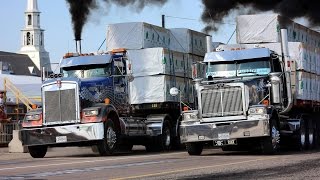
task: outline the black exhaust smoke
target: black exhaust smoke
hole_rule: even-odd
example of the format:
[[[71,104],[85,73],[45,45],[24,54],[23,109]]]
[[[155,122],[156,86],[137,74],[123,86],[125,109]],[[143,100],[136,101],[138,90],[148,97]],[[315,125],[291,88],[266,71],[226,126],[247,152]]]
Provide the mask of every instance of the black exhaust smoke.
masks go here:
[[[161,6],[165,4],[168,0],[103,0],[105,3],[110,4],[114,4],[118,6],[124,7],[128,6],[132,6],[136,9],[134,10],[141,10],[145,7],[151,5],[156,5]]]
[[[72,21],[75,39],[76,41],[80,41],[83,28],[84,24],[85,25],[92,10],[94,10],[98,9],[100,5],[99,2],[104,2],[109,8],[112,4],[123,7],[130,6],[131,6],[135,9],[133,10],[139,11],[143,9],[145,7],[151,5],[161,6],[165,4],[168,0],[100,0],[102,1],[94,0],[66,0],[69,5],[69,11],[72,17]]]
[[[90,11],[97,8],[97,5],[95,0],[67,0],[67,1],[69,5],[69,11],[72,17],[72,21],[75,39],[76,41],[80,41],[81,39],[81,35],[83,27],[87,20],[89,15],[90,15]]]
[[[320,4],[320,0],[201,0],[204,5],[204,10],[202,14],[202,21],[206,23],[207,25],[204,30],[205,32],[212,31],[217,31],[224,17],[226,17],[235,11],[239,14],[248,14],[266,11],[273,11],[287,17],[292,19],[301,17],[305,17],[309,22],[312,27],[319,26],[320,24],[320,10],[319,12]]]

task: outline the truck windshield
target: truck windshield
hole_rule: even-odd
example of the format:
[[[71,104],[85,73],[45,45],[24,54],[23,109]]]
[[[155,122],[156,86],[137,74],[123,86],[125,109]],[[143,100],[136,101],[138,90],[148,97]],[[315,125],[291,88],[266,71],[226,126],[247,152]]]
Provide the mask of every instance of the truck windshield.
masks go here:
[[[106,64],[102,65],[100,64],[98,65],[88,65],[84,66],[68,67],[62,69],[65,78],[66,77],[72,77],[81,78],[100,77],[106,77],[111,76],[111,64]]]
[[[247,76],[262,75],[266,75],[270,73],[271,72],[271,68],[269,60],[269,58],[261,58],[257,59],[252,59],[237,61],[230,61],[216,62],[212,62],[208,63],[206,74],[206,78],[213,77],[211,78],[232,77]]]

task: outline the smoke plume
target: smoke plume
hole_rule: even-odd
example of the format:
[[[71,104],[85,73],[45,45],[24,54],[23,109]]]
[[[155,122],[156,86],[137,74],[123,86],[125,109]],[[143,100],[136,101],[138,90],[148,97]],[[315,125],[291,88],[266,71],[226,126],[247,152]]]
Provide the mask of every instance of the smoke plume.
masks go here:
[[[218,30],[219,25],[222,21],[224,17],[226,17],[236,10],[240,14],[244,11],[251,12],[273,11],[287,17],[291,19],[302,17],[306,18],[309,22],[311,26],[320,26],[320,10],[319,12],[320,4],[320,0],[201,0],[205,7],[202,16],[202,21],[207,24],[205,31],[214,31]]]
[[[69,11],[72,17],[72,21],[73,25],[75,40],[81,40],[81,35],[83,27],[87,20],[89,15],[90,15],[90,11],[97,8],[97,4],[96,4],[95,0],[67,0],[67,1],[69,4]]]
[[[144,7],[152,5],[161,6],[165,4],[168,0],[101,0],[103,1],[95,0],[66,0],[69,5],[69,11],[72,17],[72,22],[74,31],[75,39],[76,40],[81,40],[81,35],[83,28],[86,23],[91,12],[99,8],[101,4],[100,2],[101,2],[105,3],[108,7],[114,4],[114,5],[124,7],[131,6],[137,11],[141,11]]]
[[[165,4],[168,0],[102,0],[108,4],[114,4],[118,6],[124,7],[128,6],[132,6],[138,10],[138,11],[143,9],[144,7],[152,5],[156,5],[160,6]]]

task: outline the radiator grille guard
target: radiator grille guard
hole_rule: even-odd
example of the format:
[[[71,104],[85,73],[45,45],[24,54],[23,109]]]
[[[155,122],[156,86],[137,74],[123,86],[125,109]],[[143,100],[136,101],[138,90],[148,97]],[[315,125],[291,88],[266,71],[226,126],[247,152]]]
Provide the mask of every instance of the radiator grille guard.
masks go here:
[[[77,108],[78,104],[77,102],[79,98],[76,98],[76,88],[68,89],[60,89],[52,90],[52,88],[51,87],[50,91],[45,91],[43,92],[44,104],[44,123],[47,124],[62,124],[78,122],[79,121],[79,117],[77,115]],[[53,87],[58,85],[51,85]]]
[[[223,87],[212,89],[205,89],[201,91],[201,95],[202,113],[203,117],[218,117],[231,116],[244,115],[243,104],[242,88],[238,86],[235,87]]]

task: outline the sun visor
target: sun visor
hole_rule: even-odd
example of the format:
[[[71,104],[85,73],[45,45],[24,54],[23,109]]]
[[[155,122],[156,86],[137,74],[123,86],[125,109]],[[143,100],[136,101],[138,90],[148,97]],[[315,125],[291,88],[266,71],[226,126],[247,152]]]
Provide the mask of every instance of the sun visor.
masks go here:
[[[241,50],[227,51],[211,52],[206,54],[204,60],[204,62],[212,62],[231,61],[241,60],[250,59],[261,58],[266,57],[270,57],[270,50],[266,48],[255,48],[253,49],[245,49]]]
[[[60,64],[60,68],[69,67],[77,66],[86,65],[105,64],[110,63],[112,58],[113,57],[109,54],[106,54],[104,55],[85,56],[80,56],[67,58],[62,60]]]

